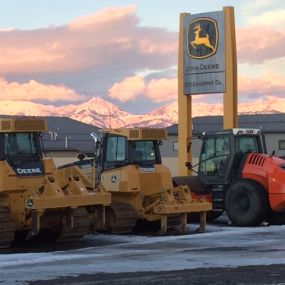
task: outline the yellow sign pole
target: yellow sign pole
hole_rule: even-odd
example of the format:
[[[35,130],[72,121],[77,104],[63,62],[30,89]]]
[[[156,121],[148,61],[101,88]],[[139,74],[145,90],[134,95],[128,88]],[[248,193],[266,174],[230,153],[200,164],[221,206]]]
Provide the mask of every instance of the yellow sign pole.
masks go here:
[[[185,166],[185,162],[192,162],[192,156],[191,151],[187,151],[187,146],[190,142],[192,137],[192,99],[190,95],[185,96],[183,87],[184,77],[184,56],[183,51],[184,37],[187,33],[184,30],[184,18],[190,15],[189,13],[180,13],[179,40],[178,67],[178,143],[179,147],[178,154],[178,175],[183,176],[191,175],[191,172]],[[237,127],[237,71],[236,44],[235,34],[234,15],[234,7],[223,7],[224,21],[224,29],[225,44],[224,48],[225,56],[225,91],[223,100],[224,108],[224,123],[223,125],[224,129]]]
[[[234,128],[238,126],[237,113],[237,65],[236,48],[236,44],[234,14],[234,7],[223,7],[224,14],[225,28],[225,54],[226,72],[225,77],[226,87],[226,91],[223,98],[224,114],[223,128],[226,129],[230,128]]]
[[[192,135],[192,107],[191,100],[192,100],[191,96],[185,96],[183,89],[183,67],[184,63],[183,56],[183,45],[184,35],[183,20],[185,16],[189,15],[189,13],[180,13],[179,40],[178,65],[178,128],[178,175],[183,176],[191,175],[191,171],[188,170],[185,166],[185,162],[189,162],[192,161],[192,156],[191,151],[187,151],[187,146],[190,142]]]

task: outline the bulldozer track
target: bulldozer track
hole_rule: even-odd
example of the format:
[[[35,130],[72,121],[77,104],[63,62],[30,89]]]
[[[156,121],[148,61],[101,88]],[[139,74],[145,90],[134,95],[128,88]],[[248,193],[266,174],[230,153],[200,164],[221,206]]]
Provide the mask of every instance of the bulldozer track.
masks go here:
[[[0,207],[0,248],[8,248],[13,241],[15,236],[15,225],[9,208],[7,207]]]
[[[117,202],[113,202],[110,207],[106,207],[106,227],[108,232],[118,234],[127,233],[131,233],[133,230],[136,224],[138,217],[136,212],[134,208],[130,205],[126,203]]]
[[[82,238],[83,236],[88,234],[90,225],[90,221],[88,213],[86,209],[84,208],[75,208],[77,209],[72,209],[73,223],[73,227],[71,228],[68,227],[66,221],[66,217],[63,218],[63,222],[61,231],[56,241],[61,243],[62,242],[69,242],[78,240]]]

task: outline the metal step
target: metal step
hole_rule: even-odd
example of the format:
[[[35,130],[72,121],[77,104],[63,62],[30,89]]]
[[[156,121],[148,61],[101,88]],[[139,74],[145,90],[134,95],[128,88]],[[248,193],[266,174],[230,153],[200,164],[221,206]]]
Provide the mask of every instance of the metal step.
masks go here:
[[[212,201],[213,211],[217,212],[221,212],[224,211],[225,205],[224,207],[225,194],[225,190],[227,186],[226,184],[216,184],[218,185],[214,185],[212,189]]]
[[[222,209],[214,209],[211,211],[216,212],[224,212],[224,210]]]
[[[222,198],[215,198],[214,197],[213,202],[223,202],[225,200]]]

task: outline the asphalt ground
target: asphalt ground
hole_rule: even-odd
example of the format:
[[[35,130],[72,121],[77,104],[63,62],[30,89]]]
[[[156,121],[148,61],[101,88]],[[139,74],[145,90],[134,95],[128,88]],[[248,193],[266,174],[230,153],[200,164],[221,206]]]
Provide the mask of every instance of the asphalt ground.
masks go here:
[[[152,285],[159,284],[164,285],[175,284],[180,285],[199,284],[213,284],[217,285],[232,284],[285,284],[285,265],[270,265],[268,266],[243,266],[235,268],[202,268],[191,270],[168,271],[156,272],[136,272],[132,273],[102,274],[86,274],[75,277],[64,277],[51,280],[30,282],[27,284],[34,285],[52,285],[57,284],[66,285],[79,284],[83,285],[100,284],[118,285],[129,284],[133,284],[137,285],[148,284]]]

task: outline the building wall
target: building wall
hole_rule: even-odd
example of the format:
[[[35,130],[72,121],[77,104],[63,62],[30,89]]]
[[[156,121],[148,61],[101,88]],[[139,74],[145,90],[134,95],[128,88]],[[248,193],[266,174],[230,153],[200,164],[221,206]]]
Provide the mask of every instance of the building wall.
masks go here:
[[[74,151],[49,151],[45,152],[45,157],[48,158],[53,158],[53,159],[55,163],[56,167],[73,162],[78,161],[77,154],[78,156],[78,152]]]
[[[273,134],[266,134],[265,137],[267,147],[267,151],[269,155],[270,154],[274,151],[275,151],[275,155],[280,156],[285,156],[285,133],[275,133]],[[281,146],[281,150],[280,148]]]
[[[174,150],[174,145],[175,141],[177,144],[178,139],[177,136],[169,135],[168,136],[168,140],[164,140],[162,141],[162,145],[160,145],[160,150],[162,158],[163,157],[177,157],[177,152],[178,151]]]
[[[172,176],[177,176],[178,174],[178,151],[177,147],[179,147],[178,144],[178,139],[177,135],[169,135],[168,137],[168,141],[163,141],[163,143],[160,147],[161,155],[162,159],[162,163],[166,165],[170,170],[172,174]],[[193,165],[197,164],[199,160],[199,156],[201,145],[201,140],[197,138],[193,138],[191,146],[192,154],[192,163]]]

